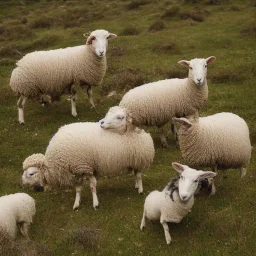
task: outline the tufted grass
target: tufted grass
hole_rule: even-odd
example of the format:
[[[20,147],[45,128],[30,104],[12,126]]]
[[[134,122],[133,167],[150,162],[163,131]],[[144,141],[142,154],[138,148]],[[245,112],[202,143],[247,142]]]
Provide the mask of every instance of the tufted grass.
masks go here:
[[[98,193],[100,207],[96,212],[92,207],[92,199],[88,183],[84,188],[80,211],[72,211],[75,195],[73,190],[38,192],[20,187],[19,183],[22,172],[22,162],[31,153],[44,153],[50,139],[61,125],[81,121],[97,121],[102,118],[110,107],[116,105],[127,90],[147,82],[174,77],[186,77],[187,70],[176,63],[180,60],[215,55],[218,59],[209,66],[208,74],[209,94],[208,106],[201,110],[202,116],[224,111],[233,112],[243,117],[249,125],[252,144],[256,148],[255,79],[256,74],[255,41],[255,1],[247,0],[164,0],[159,2],[144,0],[107,1],[97,0],[61,0],[27,1],[10,0],[0,2],[0,196],[21,191],[26,192],[36,199],[37,213],[30,231],[32,242],[28,251],[24,240],[20,235],[15,243],[1,242],[7,245],[2,250],[8,250],[9,255],[52,255],[56,256],[85,255],[222,255],[254,255],[256,246],[256,200],[255,196],[256,174],[256,156],[254,148],[248,173],[244,179],[240,180],[238,171],[229,170],[227,179],[222,180],[220,175],[216,177],[217,193],[214,197],[209,197],[205,192],[197,197],[192,212],[179,224],[170,224],[170,231],[174,242],[168,247],[165,243],[163,230],[159,223],[149,223],[145,231],[140,233],[139,227],[141,219],[144,199],[149,192],[156,189],[162,189],[176,173],[170,166],[173,161],[182,161],[180,152],[175,146],[174,138],[170,136],[168,149],[161,148],[156,128],[147,129],[152,135],[155,143],[156,155],[154,163],[150,169],[144,173],[143,179],[145,194],[139,196],[134,188],[134,176],[130,175],[109,179],[102,177],[98,183]],[[73,118],[70,113],[70,103],[64,95],[57,106],[42,107],[36,102],[28,101],[25,107],[25,126],[20,126],[17,121],[16,97],[9,88],[9,78],[17,60],[27,53],[35,50],[52,49],[83,44],[86,39],[81,35],[98,28],[104,28],[120,36],[110,42],[107,55],[108,61],[108,70],[101,87],[93,90],[96,109],[91,109],[84,91],[80,89],[77,106],[78,118]]]

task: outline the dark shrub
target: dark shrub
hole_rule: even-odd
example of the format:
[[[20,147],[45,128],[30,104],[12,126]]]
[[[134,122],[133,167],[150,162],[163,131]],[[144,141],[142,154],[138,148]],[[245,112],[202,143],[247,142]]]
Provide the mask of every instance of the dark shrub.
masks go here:
[[[168,44],[159,44],[159,43],[155,45],[152,47],[152,51],[157,53],[164,54],[172,53],[175,54],[179,54],[180,52],[180,51],[176,43],[172,42]]]
[[[161,17],[162,18],[172,18],[178,15],[180,11],[180,8],[177,6],[173,6],[171,7],[164,12]]]
[[[208,0],[207,3],[207,4],[212,5],[216,5],[229,4],[229,0]]]
[[[126,27],[128,28],[124,28],[120,33],[121,36],[129,36],[138,35],[139,33],[138,29],[134,27]]]
[[[164,22],[162,21],[157,21],[155,22],[149,27],[149,31],[154,32],[163,30],[165,27]]]
[[[198,22],[203,22],[205,18],[204,17],[202,14],[195,12],[191,12],[185,11],[180,13],[180,18],[185,20],[187,19],[191,19]]]
[[[150,1],[146,0],[136,0],[131,2],[127,5],[127,9],[130,10],[136,9],[140,6],[150,3]]]
[[[39,17],[39,18],[35,20],[30,23],[30,27],[34,29],[41,28],[49,28],[53,26],[54,20],[51,18],[44,16],[43,16]]]

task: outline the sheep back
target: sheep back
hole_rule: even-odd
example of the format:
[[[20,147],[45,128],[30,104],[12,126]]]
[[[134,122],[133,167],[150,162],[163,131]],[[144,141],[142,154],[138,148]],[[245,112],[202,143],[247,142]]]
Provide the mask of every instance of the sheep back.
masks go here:
[[[142,130],[139,130],[135,132],[129,132],[125,134],[120,134],[103,130],[98,123],[76,123],[63,126],[59,130],[54,136],[50,142],[46,150],[45,157],[48,163],[49,169],[49,180],[46,176],[47,183],[51,184],[54,176],[59,182],[59,186],[61,183],[66,186],[70,180],[70,185],[80,177],[82,178],[85,174],[89,174],[109,176],[116,176],[127,172],[126,168],[141,169],[148,168],[153,161],[154,155],[154,147],[152,139],[150,135]],[[66,178],[67,182],[63,182],[63,178]]]
[[[32,223],[33,217],[34,216],[36,211],[35,206],[35,202],[33,198],[28,195],[24,193],[15,193],[17,194],[12,194],[0,197],[0,224],[2,231],[7,233],[11,238],[15,238],[17,233],[17,224],[23,222],[25,222],[29,224]]]
[[[194,114],[195,112],[205,104],[208,98],[208,89],[207,85],[197,87],[192,84],[188,84],[188,78],[184,79],[168,79],[146,84],[137,87],[127,92],[122,99],[119,105],[128,109],[131,111],[134,121],[136,125],[156,126],[160,127],[170,121],[173,116],[180,117]]]
[[[231,113],[219,113],[214,115],[199,118],[198,123],[194,123],[190,129],[186,132],[181,129],[179,133],[180,148],[181,150],[182,156],[190,167],[214,167],[217,163],[217,168],[220,169],[239,168],[248,166],[251,156],[251,146],[248,127],[243,118]]]
[[[42,93],[57,96],[62,94],[66,86],[72,84],[76,81],[82,81],[93,86],[100,84],[106,72],[106,58],[104,57],[101,59],[97,58],[86,44],[82,46],[70,47],[66,48],[46,51],[38,51],[27,54],[22,59],[17,62],[17,67],[13,70],[10,81],[10,85],[13,91],[28,97],[32,97]]]

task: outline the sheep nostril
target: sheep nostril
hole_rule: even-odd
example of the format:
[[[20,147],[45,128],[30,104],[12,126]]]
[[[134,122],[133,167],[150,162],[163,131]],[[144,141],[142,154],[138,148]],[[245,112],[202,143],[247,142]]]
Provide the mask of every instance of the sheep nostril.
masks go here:
[[[199,78],[201,79],[197,79],[198,83],[199,82],[203,79]]]

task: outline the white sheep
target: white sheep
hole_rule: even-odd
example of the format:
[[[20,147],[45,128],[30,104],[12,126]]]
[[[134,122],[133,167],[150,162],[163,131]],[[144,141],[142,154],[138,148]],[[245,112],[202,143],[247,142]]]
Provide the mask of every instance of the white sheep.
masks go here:
[[[182,156],[188,165],[196,168],[201,167],[211,167],[214,172],[218,170],[225,170],[231,168],[241,170],[241,179],[246,173],[246,169],[250,161],[251,155],[251,149],[252,149],[249,136],[249,129],[244,119],[232,113],[226,113],[224,112],[205,117],[192,116],[194,118],[175,118],[173,119],[181,125],[178,131],[178,135],[180,146]],[[212,186],[212,190],[211,195],[215,194],[216,189],[213,181]]]
[[[181,60],[178,63],[189,68],[188,78],[182,79],[168,79],[142,85],[128,91],[123,97],[119,105],[130,110],[133,116],[134,122],[137,125],[155,126],[159,128],[160,134],[161,142],[164,147],[168,146],[165,135],[162,127],[169,122],[171,122],[173,117],[181,117],[194,114],[196,112],[208,101],[208,88],[206,78],[208,64],[212,63],[216,58],[212,56],[206,59],[192,59],[191,61]]]
[[[163,227],[167,244],[170,244],[171,238],[169,231],[168,222],[180,223],[182,219],[186,216],[191,209],[194,203],[194,195],[197,189],[198,185],[200,179],[211,178],[217,175],[213,172],[207,171],[196,170],[184,165],[175,162],[171,164],[175,170],[181,175],[175,178],[169,182],[167,186],[161,192],[157,190],[152,192],[147,196],[145,200],[143,216],[141,222],[140,229],[143,230],[146,225],[146,219],[151,220],[159,220]]]
[[[33,222],[33,217],[36,212],[35,206],[35,202],[33,198],[27,194],[23,193],[17,193],[13,194],[7,195],[0,197],[0,230],[6,234],[11,238],[15,239],[17,234],[17,230],[18,224],[22,234],[25,238],[29,239],[28,231],[29,225]]]
[[[59,130],[53,137],[47,147],[45,155],[41,154],[34,154],[26,159],[23,163],[24,172],[22,178],[23,184],[33,186],[39,184],[42,186],[59,187],[75,187],[76,191],[76,197],[73,209],[77,209],[80,204],[81,191],[84,178],[89,178],[93,201],[93,207],[96,208],[99,204],[96,192],[96,180],[95,176],[116,176],[127,173],[127,169],[131,171],[134,170],[136,183],[135,186],[140,194],[143,192],[141,172],[143,168],[147,168],[152,164],[155,152],[153,142],[150,134],[136,127],[132,123],[132,119],[126,110],[117,106],[111,108],[104,119],[99,123],[76,123],[63,126]]]
[[[28,98],[35,98],[44,103],[46,103],[40,99],[45,95],[49,95],[52,99],[57,99],[63,94],[70,94],[71,104],[71,112],[73,116],[77,116],[76,105],[76,90],[74,86],[74,82],[79,82],[81,87],[87,87],[87,93],[92,107],[94,107],[94,103],[92,97],[92,86],[96,86],[100,84],[106,72],[107,65],[105,56],[109,39],[117,37],[116,35],[104,30],[94,30],[87,39],[86,45],[78,46],[46,51],[36,51],[25,55],[22,59],[17,62],[17,66],[13,71],[11,75],[10,84],[11,89],[18,94],[19,98],[17,103],[18,107],[18,117],[20,124],[24,124],[24,104]]]

